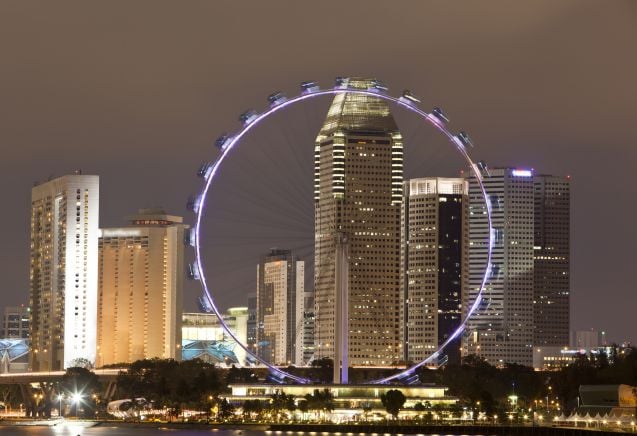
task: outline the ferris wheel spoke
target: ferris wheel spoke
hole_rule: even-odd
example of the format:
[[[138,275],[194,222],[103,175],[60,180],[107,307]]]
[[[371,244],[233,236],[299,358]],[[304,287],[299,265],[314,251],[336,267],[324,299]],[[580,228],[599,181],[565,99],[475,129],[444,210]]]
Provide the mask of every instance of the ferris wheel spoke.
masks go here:
[[[312,177],[305,186],[298,181],[303,179],[310,166],[304,163],[304,150],[290,136],[288,131],[270,130],[270,138],[261,138],[261,147],[252,145],[252,152],[240,159],[235,159],[239,143],[252,140],[249,135],[257,126],[266,125],[265,120],[303,102],[344,93],[356,94],[380,98],[418,117],[419,123],[411,133],[417,138],[421,135],[421,126],[427,124],[434,127],[463,158],[474,174],[486,205],[488,232],[492,234],[491,210],[482,175],[469,156],[469,149],[473,144],[465,132],[454,134],[447,127],[449,119],[438,107],[429,112],[421,109],[416,98],[405,93],[400,97],[390,96],[384,86],[366,89],[349,88],[343,80],[335,88],[320,90],[314,82],[302,84],[303,91],[300,95],[286,99],[274,93],[270,98],[270,107],[261,113],[250,111],[242,115],[242,129],[224,139],[218,159],[206,174],[204,187],[195,205],[196,221],[194,233],[195,260],[203,291],[209,300],[214,312],[221,316],[212,295],[213,283],[208,284],[203,266],[203,248],[208,246],[201,240],[203,215],[207,214],[218,229],[227,230],[232,223],[249,228],[240,235],[226,234],[212,238],[214,246],[230,250],[285,239],[294,250],[313,263],[312,254],[315,247],[314,238],[302,238],[302,234],[310,229],[312,218],[303,205],[310,205],[313,197],[307,193],[313,191]],[[489,237],[486,255],[485,272],[475,298],[463,316],[460,327],[428,358],[408,369],[371,383],[385,383],[412,375],[416,369],[436,359],[448,344],[460,335],[469,319],[488,299],[487,284],[493,273],[491,266],[493,238]],[[262,216],[238,217],[223,208],[206,211],[206,197],[211,197],[208,206],[224,197],[211,194],[210,189],[221,175],[233,181],[248,177],[261,190],[242,190],[230,183],[227,190],[233,194],[230,205],[245,211],[242,206]],[[255,258],[239,252],[225,255],[224,271],[241,273],[243,278],[234,282],[237,289],[250,289],[254,282],[252,277],[243,276],[244,271],[254,271],[254,267],[244,267],[242,260]],[[242,349],[279,376],[301,383],[310,383],[309,379],[289,374],[257,356],[230,331],[224,321],[220,319],[221,324]],[[419,169],[437,164],[449,148],[438,147],[429,157],[415,166]],[[324,262],[314,269],[315,281],[333,272]],[[278,144],[286,145],[289,153],[285,157],[267,152]],[[371,277],[362,277],[362,287],[383,286],[380,282]],[[271,168],[279,174],[277,182],[262,175],[264,168]],[[258,221],[264,217],[270,218],[285,217],[276,224]],[[383,316],[373,318],[378,330],[384,329]],[[303,105],[307,131],[311,129],[307,107]],[[265,191],[277,194],[271,198],[264,198],[258,194]],[[241,174],[235,174],[228,169],[232,164],[241,169]],[[313,148],[307,154],[313,156]],[[317,352],[320,356],[320,343]]]

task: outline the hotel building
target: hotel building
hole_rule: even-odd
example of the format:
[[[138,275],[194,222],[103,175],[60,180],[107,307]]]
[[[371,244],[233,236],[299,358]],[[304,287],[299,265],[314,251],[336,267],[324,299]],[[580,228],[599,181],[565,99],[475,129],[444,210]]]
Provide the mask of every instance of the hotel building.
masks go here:
[[[99,292],[97,325],[98,355],[97,366],[154,358],[181,358],[181,340],[182,299],[184,276],[184,232],[187,228],[181,217],[169,215],[160,209],[141,209],[138,214],[129,218],[130,226],[119,228],[101,228],[99,242]]]
[[[63,176],[37,185],[32,188],[31,206],[30,271],[30,327],[31,349],[29,364],[32,371],[50,371],[61,370],[73,365],[80,358],[95,363],[96,345],[99,190],[99,177],[94,175],[78,174]]]

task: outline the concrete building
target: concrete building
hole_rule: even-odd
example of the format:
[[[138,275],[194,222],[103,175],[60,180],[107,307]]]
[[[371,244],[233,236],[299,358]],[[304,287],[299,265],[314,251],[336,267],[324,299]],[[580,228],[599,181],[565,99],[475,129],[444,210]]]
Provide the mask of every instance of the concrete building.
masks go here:
[[[28,307],[22,306],[11,306],[5,307],[1,325],[0,326],[0,338],[5,339],[25,339],[29,337],[29,323],[30,311]]]
[[[247,334],[247,340],[246,344],[249,350],[255,355],[257,351],[257,297],[256,292],[253,292],[248,295],[248,307]]]
[[[570,320],[570,178],[544,175],[534,175],[534,218],[535,222],[534,229],[534,336],[533,343],[535,347],[558,346],[565,346],[569,344]]]
[[[572,332],[572,337],[570,343],[572,347],[577,348],[582,348],[587,349],[601,347],[607,345],[606,338],[606,333],[603,331],[594,330],[580,330]]]
[[[402,302],[400,287],[400,206],[402,201],[403,165],[403,148],[402,137],[386,102],[376,97],[344,93],[335,96],[315,143],[315,312],[316,358],[334,358],[336,336],[347,335],[349,360],[350,365],[391,365],[403,359],[400,315]],[[349,250],[349,272],[348,287],[349,329],[341,334],[336,332],[336,310],[335,263],[338,235],[347,237]],[[367,89],[375,84],[373,79],[350,78],[343,81],[350,88]]]
[[[313,359],[315,354],[314,331],[315,333],[314,292],[306,291],[305,294],[305,299],[304,306],[305,304],[303,331],[303,364],[309,364]]]
[[[238,345],[223,328],[217,316],[213,313],[184,313],[182,317],[182,360],[188,360],[196,358],[215,364],[243,366],[255,363],[248,359],[245,350]],[[238,340],[245,345],[247,341],[249,312],[247,307],[234,307],[227,310],[223,317],[224,321],[236,336]]]
[[[98,254],[99,176],[79,174],[63,176],[32,187],[31,209],[30,272],[30,336],[31,340],[30,367],[32,371],[55,371],[68,367],[77,359],[85,359],[95,363],[96,351],[97,278]]]
[[[404,198],[401,211],[401,260],[402,268],[401,285],[404,295],[404,323],[405,361],[419,362],[427,358],[443,344],[460,325],[462,313],[462,297],[468,287],[468,236],[468,184],[464,178],[420,178],[407,181],[404,185]],[[444,349],[449,363],[460,364],[460,338]]]
[[[180,359],[182,298],[184,277],[184,231],[189,227],[181,222],[183,218],[169,215],[160,209],[141,209],[137,215],[129,217],[130,225],[126,227],[101,229],[99,241],[99,290],[97,332],[98,344],[98,366],[155,357]]]
[[[534,181],[532,171],[512,168],[497,168],[491,170],[491,175],[483,180],[492,206],[492,217],[494,230],[493,275],[484,292],[483,304],[468,322],[463,341],[463,355],[476,354],[492,364],[516,363],[532,367],[534,272]],[[470,265],[469,278],[469,290],[464,306],[468,307],[475,299],[479,291],[486,264],[489,235],[486,208],[476,178],[472,174],[469,179],[469,227],[470,235],[469,258]]]
[[[301,365],[303,361],[304,291],[304,261],[299,260],[290,250],[272,249],[269,254],[263,257],[257,268],[257,327],[256,331],[257,341],[257,352],[260,357],[271,363],[278,364],[294,364]]]

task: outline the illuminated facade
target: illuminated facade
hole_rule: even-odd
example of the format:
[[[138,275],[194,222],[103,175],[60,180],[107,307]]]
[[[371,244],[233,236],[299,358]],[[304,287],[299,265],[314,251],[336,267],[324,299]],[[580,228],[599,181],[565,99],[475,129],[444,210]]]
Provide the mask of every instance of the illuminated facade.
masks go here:
[[[16,339],[18,338],[25,339],[29,337],[29,322],[30,312],[28,307],[22,306],[10,306],[5,308],[1,326],[0,327],[0,338],[7,339]]]
[[[248,361],[245,351],[227,333],[214,313],[184,313],[182,317],[182,360],[188,360],[197,358],[210,363],[243,366],[254,362]],[[246,344],[248,335],[248,324],[249,312],[247,307],[232,307],[223,316],[224,321],[241,343]]]
[[[306,364],[310,363],[313,359],[315,354],[315,344],[314,339],[315,323],[314,292],[309,292],[305,291],[305,305],[303,330],[304,334],[303,339],[303,363]]]
[[[300,261],[290,250],[273,249],[268,255],[263,257],[257,268],[257,290],[256,294],[257,318],[256,331],[258,355],[269,363],[280,364],[303,364],[304,304],[305,297],[304,286],[304,261]]]
[[[439,348],[460,325],[462,312],[462,296],[468,285],[468,192],[467,181],[462,178],[419,178],[405,182],[401,219],[403,229],[401,240],[401,262],[402,266],[401,287],[404,293],[404,317],[405,361],[420,362],[428,357]],[[460,340],[450,343],[445,350],[449,363],[460,364]]]
[[[403,186],[403,147],[402,138],[387,103],[378,97],[344,93],[335,96],[315,143],[315,327],[316,357],[334,358],[335,330],[335,257],[337,232],[347,236],[349,247],[349,361],[351,365],[390,365],[403,359],[400,313],[402,302],[400,288],[400,211]],[[349,88],[367,89],[375,84],[374,79],[344,79]]]
[[[487,282],[482,305],[468,322],[463,339],[463,355],[476,354],[492,364],[516,363],[528,366],[532,364],[534,275],[534,180],[532,171],[509,168],[491,169],[491,175],[483,181],[491,203],[494,234],[492,278]],[[486,207],[476,179],[472,174],[469,179],[469,223],[470,235],[469,258],[469,291],[464,305],[465,309],[474,301],[479,291],[486,265],[489,234]]]
[[[98,349],[98,366],[150,358],[167,358],[180,359],[182,298],[184,275],[184,232],[187,228],[180,217],[168,215],[161,209],[141,209],[138,214],[129,218],[131,225],[127,227],[101,229],[99,241],[99,290],[97,327]]]
[[[98,248],[99,176],[75,174],[54,179],[33,187],[31,202],[30,285],[30,304],[31,312],[30,327],[31,349],[29,364],[32,371],[50,371],[64,369],[80,358],[95,362],[96,350],[97,272]]]
[[[569,344],[570,322],[570,178],[544,175],[534,175],[535,199],[534,270],[534,346],[564,346]]]

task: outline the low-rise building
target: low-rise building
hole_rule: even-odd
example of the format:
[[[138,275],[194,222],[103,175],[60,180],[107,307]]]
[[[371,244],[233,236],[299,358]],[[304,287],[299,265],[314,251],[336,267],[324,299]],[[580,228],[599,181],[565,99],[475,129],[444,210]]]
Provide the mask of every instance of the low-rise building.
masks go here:
[[[401,414],[407,415],[419,413],[413,410],[417,402],[430,407],[438,405],[449,406],[458,402],[457,398],[446,395],[447,387],[432,385],[405,386],[385,385],[314,385],[310,384],[302,385],[277,385],[261,383],[253,383],[249,384],[230,384],[231,394],[223,396],[226,400],[237,406],[242,406],[246,400],[253,400],[270,401],[272,395],[280,392],[293,396],[296,406],[308,394],[312,395],[316,391],[328,390],[334,398],[334,408],[332,415],[335,420],[354,419],[365,412],[385,416],[386,412],[381,400],[381,396],[391,390],[396,389],[401,391],[406,398]]]
[[[223,327],[215,313],[182,313],[182,360],[188,360],[198,358],[211,363],[226,365],[244,366],[252,363],[244,349],[236,343]],[[248,328],[248,320],[249,312],[247,307],[229,308],[223,316],[223,320],[242,344],[247,344]]]
[[[615,353],[623,353],[631,350],[623,348],[616,348],[603,346],[588,348],[580,348],[552,346],[545,346],[541,347],[534,347],[533,352],[533,368],[537,371],[557,371],[581,359],[597,360],[604,357],[612,364]]]

